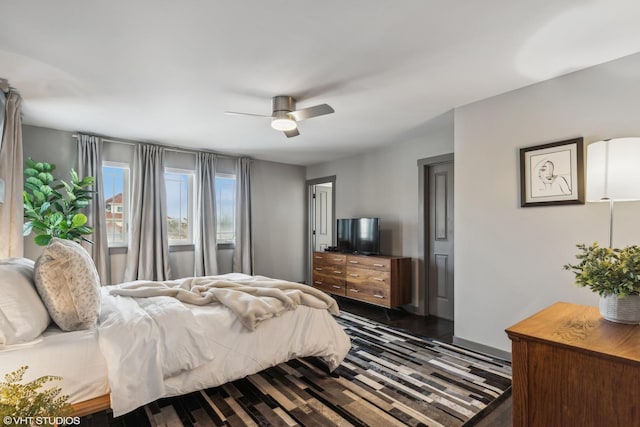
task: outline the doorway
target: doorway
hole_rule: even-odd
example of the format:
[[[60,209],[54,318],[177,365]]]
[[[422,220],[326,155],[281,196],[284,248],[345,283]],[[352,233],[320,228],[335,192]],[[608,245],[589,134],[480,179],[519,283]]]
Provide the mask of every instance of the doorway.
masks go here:
[[[335,176],[320,178],[307,181],[307,216],[308,220],[307,235],[307,266],[306,283],[310,285],[312,274],[312,253],[315,251],[324,251],[327,247],[334,246],[335,202]]]
[[[449,320],[454,320],[454,182],[454,156],[452,154],[419,160],[420,216],[420,224],[419,251],[422,256],[419,268],[419,287],[422,292],[422,314],[434,316]]]

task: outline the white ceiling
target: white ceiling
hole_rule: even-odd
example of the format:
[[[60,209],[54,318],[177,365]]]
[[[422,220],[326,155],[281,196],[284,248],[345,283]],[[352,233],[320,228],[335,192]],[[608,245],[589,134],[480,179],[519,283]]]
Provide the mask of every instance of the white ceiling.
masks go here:
[[[0,72],[24,97],[24,123],[33,125],[245,155],[267,160],[306,165],[339,158],[377,146],[406,140],[431,119],[458,106],[640,51],[640,1],[636,0],[294,0],[247,1],[197,0],[113,0],[109,1],[35,0],[3,2],[0,29]],[[270,127],[266,119],[223,115],[224,110],[271,114],[270,97],[283,94],[295,96],[300,108],[328,102],[337,112],[299,123],[300,136],[288,139]]]

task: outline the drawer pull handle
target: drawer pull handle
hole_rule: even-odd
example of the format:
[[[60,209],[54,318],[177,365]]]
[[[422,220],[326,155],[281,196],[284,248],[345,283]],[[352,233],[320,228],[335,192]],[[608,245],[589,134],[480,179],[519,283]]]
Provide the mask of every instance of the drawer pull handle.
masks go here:
[[[336,289],[340,289],[342,287],[337,285],[332,285],[332,287]]]
[[[322,259],[322,256],[315,256],[316,259]]]
[[[382,264],[374,263],[373,266],[378,267],[384,267],[384,264]]]
[[[336,274],[342,274],[342,271],[334,270],[333,273]]]
[[[318,267],[316,267],[315,270],[320,271],[322,271],[322,268]]]
[[[342,261],[342,259],[340,258],[333,258],[334,261]]]
[[[324,283],[320,281],[316,281],[313,283],[321,285]]]
[[[373,278],[373,280],[380,281],[384,281],[384,279],[382,278]]]
[[[350,276],[353,277],[358,277],[359,275],[354,273],[350,273]]]
[[[359,290],[357,289],[352,289],[354,288],[350,289],[350,291],[355,293],[359,293]]]
[[[357,261],[348,261],[352,264],[359,264],[359,262]]]
[[[383,299],[386,298],[382,295],[374,294],[376,295],[372,295],[377,298]]]

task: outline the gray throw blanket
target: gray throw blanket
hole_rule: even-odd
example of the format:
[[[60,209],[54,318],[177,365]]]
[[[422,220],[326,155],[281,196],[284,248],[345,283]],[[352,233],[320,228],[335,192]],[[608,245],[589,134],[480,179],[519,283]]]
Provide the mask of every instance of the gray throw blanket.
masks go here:
[[[109,294],[139,298],[146,297],[167,296],[175,298],[185,303],[197,305],[203,305],[221,303],[235,313],[245,327],[253,332],[261,321],[280,315],[286,311],[293,310],[299,305],[328,310],[331,314],[339,314],[338,306],[335,300],[325,293],[307,285],[297,283],[257,276],[247,279],[232,281],[222,279],[218,276],[206,276],[159,282],[149,281],[137,281],[123,284],[111,290]]]

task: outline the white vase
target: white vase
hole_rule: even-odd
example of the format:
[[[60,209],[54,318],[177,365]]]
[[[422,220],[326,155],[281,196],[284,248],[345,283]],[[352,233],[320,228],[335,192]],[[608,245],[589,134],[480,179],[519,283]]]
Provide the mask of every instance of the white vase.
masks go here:
[[[604,319],[612,322],[635,325],[640,324],[640,295],[631,295],[626,297],[620,298],[616,295],[600,296],[599,306],[600,312]]]

